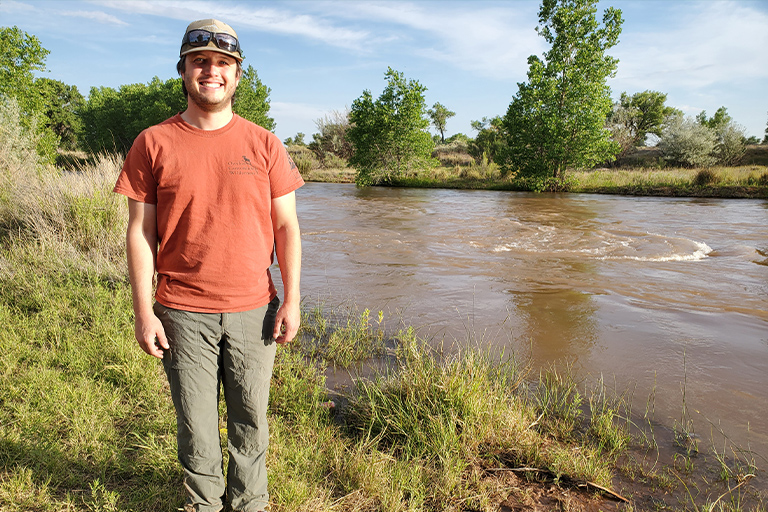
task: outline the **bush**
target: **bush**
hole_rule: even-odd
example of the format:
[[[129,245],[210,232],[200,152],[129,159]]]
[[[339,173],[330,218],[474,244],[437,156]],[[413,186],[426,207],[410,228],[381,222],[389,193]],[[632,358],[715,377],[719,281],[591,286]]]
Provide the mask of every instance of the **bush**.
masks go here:
[[[668,123],[663,130],[658,146],[666,160],[675,164],[690,167],[706,167],[716,164],[716,159],[713,155],[717,142],[717,137],[714,130],[689,117],[675,116]]]
[[[320,168],[320,163],[315,154],[305,146],[297,145],[292,145],[287,148],[290,155],[300,172],[303,176],[311,171]]]
[[[70,263],[77,268],[90,269],[113,276],[123,276],[125,267],[124,246],[125,227],[127,223],[127,210],[123,198],[111,192],[122,165],[122,158],[117,155],[99,155],[93,164],[82,166],[73,171],[59,171],[52,167],[43,165],[35,150],[37,139],[34,130],[25,128],[14,120],[20,115],[13,99],[0,104],[0,230],[18,236],[24,240],[42,244],[64,265]]]
[[[467,141],[463,140],[457,140],[450,143],[437,146],[432,153],[432,157],[437,159],[443,166],[469,166],[475,164],[475,159],[469,154]]]
[[[719,141],[716,147],[715,154],[719,164],[727,166],[734,166],[740,164],[746,152],[745,133],[744,128],[731,122],[718,130],[718,137]]]
[[[693,180],[694,185],[701,187],[705,186],[710,185],[718,181],[718,177],[714,171],[710,169],[703,169],[698,171]]]

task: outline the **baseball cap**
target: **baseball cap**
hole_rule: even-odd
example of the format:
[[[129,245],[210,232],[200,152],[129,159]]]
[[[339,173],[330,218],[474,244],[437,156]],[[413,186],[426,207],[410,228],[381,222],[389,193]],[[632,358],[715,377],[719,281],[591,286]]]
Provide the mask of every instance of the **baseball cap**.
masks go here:
[[[242,51],[236,33],[232,27],[225,23],[215,19],[205,19],[192,22],[188,26],[183,37],[180,52],[180,57],[193,52],[204,51],[216,51],[231,56],[241,62],[243,61]]]

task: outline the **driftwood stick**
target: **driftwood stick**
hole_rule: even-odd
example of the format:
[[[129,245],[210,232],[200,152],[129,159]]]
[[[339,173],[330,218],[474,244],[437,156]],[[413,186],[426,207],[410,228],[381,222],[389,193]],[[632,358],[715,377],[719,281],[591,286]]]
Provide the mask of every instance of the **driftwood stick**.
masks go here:
[[[629,500],[614,491],[610,489],[589,481],[585,481],[585,486],[593,488],[610,495],[618,500],[623,501],[621,502],[629,503]]]
[[[573,481],[577,486],[582,486],[589,487],[607,494],[618,500],[626,503],[630,503],[629,500],[616,492],[610,489],[590,481],[585,480],[580,483]],[[527,473],[531,472],[540,473],[545,473],[553,476],[551,471],[545,469],[530,467],[520,467],[518,468],[488,468],[485,470],[492,472],[501,472],[506,471],[520,473]]]

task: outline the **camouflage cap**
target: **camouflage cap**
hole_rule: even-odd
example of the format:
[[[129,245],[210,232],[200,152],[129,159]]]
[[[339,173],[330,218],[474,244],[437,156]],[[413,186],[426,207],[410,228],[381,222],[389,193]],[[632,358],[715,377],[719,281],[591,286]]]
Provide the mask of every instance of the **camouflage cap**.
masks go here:
[[[236,33],[232,27],[225,23],[215,19],[205,19],[192,22],[188,26],[183,37],[180,52],[180,57],[190,53],[201,51],[213,51],[222,53],[231,56],[240,62],[244,61],[238,38]]]

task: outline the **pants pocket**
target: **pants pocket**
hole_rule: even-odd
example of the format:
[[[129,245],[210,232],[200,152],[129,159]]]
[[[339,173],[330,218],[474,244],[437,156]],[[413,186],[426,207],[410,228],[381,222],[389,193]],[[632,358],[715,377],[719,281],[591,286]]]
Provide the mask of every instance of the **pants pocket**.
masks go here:
[[[170,348],[164,352],[163,362],[166,367],[179,370],[199,367],[201,363],[202,344],[199,319],[198,314],[174,309],[166,307],[156,302],[153,308],[156,315],[162,322]]]

